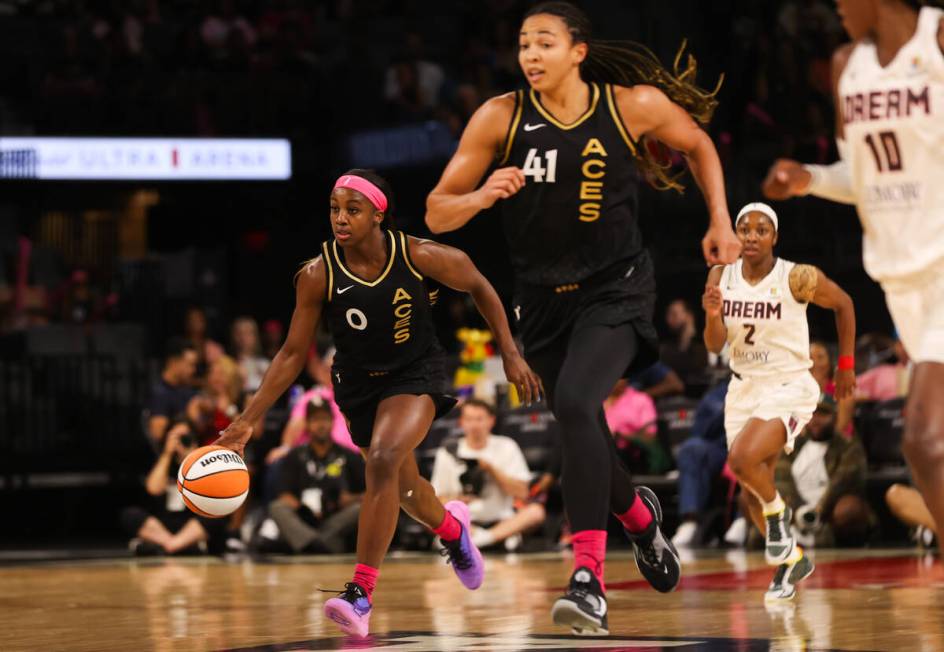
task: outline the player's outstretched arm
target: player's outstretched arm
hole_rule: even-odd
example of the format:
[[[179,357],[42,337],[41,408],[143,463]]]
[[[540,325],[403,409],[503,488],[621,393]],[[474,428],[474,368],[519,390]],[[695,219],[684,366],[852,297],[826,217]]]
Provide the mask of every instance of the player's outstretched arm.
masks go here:
[[[505,167],[495,170],[481,187],[476,189],[484,174],[494,161],[505,138],[514,113],[515,101],[512,93],[489,99],[473,115],[464,131],[457,150],[448,164],[439,181],[428,197],[425,221],[431,232],[438,233],[456,230],[463,226],[479,212],[492,206],[496,201],[512,196],[522,188],[526,179],[518,167]]]
[[[727,328],[723,321],[722,314],[723,304],[722,295],[719,286],[724,267],[716,266],[710,270],[702,299],[702,303],[706,316],[705,325],[703,336],[706,347],[709,351],[716,354],[721,352],[727,340]]]
[[[531,370],[519,352],[512,336],[504,309],[494,288],[475,266],[467,255],[460,250],[430,241],[411,238],[409,243],[411,260],[420,272],[453,289],[470,293],[478,310],[488,324],[502,355],[506,376],[516,387],[525,405],[540,400],[544,393],[540,378]]]
[[[682,153],[705,199],[709,214],[709,228],[702,242],[703,254],[709,265],[733,263],[739,256],[741,245],[733,231],[727,205],[722,167],[715,146],[706,132],[700,128],[687,112],[668,98],[661,90],[649,85],[638,85],[631,88],[619,87],[615,89],[617,102],[621,116],[636,140],[645,135],[649,136]]]
[[[222,433],[216,444],[230,448],[242,456],[245,445],[252,433],[252,426],[286,390],[302,370],[313,335],[321,314],[323,298],[326,292],[326,275],[323,260],[319,257],[299,272],[296,290],[296,304],[286,338],[267,371],[260,387],[244,411]]]
[[[856,332],[854,304],[850,296],[815,266],[807,265],[797,265],[791,270],[789,281],[791,292],[797,301],[808,302],[834,311],[839,343],[840,364],[835,379],[837,401],[853,396],[856,380],[852,362],[854,354]]]

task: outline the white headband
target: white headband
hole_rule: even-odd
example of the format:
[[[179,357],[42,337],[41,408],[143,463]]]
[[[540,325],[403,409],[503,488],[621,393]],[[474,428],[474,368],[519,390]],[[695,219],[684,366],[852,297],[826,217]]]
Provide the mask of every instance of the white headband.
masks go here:
[[[775,231],[779,231],[779,225],[777,216],[774,210],[767,204],[760,202],[754,202],[746,205],[741,209],[736,218],[735,223],[736,228],[742,217],[751,212],[758,212],[768,217],[774,225]]]

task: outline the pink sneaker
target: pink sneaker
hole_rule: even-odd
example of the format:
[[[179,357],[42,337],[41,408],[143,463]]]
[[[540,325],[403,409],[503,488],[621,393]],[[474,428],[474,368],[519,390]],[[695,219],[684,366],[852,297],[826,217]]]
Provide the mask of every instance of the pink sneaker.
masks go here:
[[[363,588],[356,583],[350,582],[345,585],[345,590],[336,597],[327,600],[324,606],[324,612],[326,616],[338,624],[340,628],[346,635],[362,638],[368,637],[370,613],[372,606]]]
[[[441,554],[448,557],[448,561],[453,567],[456,574],[464,586],[471,590],[475,590],[481,585],[484,578],[484,561],[481,553],[471,540],[471,526],[468,506],[463,501],[451,501],[444,506],[460,523],[462,531],[458,540],[450,542],[442,541],[443,549]]]

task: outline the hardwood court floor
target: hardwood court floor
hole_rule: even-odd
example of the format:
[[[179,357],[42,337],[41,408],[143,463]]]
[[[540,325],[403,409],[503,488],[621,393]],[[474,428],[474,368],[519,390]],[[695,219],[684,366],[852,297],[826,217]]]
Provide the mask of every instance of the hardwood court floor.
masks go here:
[[[607,565],[611,637],[599,639],[575,638],[551,623],[548,610],[568,577],[570,561],[558,555],[489,558],[485,584],[476,592],[465,591],[439,556],[414,556],[388,560],[382,569],[371,625],[373,638],[360,642],[342,639],[321,613],[326,594],[317,589],[342,587],[353,567],[348,559],[286,558],[264,563],[198,559],[39,564],[0,568],[0,650],[158,651],[243,649],[265,650],[386,649],[397,652],[429,650],[662,650],[885,650],[944,651],[944,572],[938,560],[898,551],[816,552],[817,572],[805,582],[794,606],[768,612],[761,597],[772,573],[758,553],[701,554],[685,563],[683,583],[675,593],[662,596],[647,587],[627,554],[612,554]]]

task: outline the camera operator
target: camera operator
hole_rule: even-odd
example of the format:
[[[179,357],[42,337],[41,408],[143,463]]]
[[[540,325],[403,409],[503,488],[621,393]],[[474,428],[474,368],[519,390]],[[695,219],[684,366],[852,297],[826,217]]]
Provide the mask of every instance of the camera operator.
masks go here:
[[[864,448],[858,439],[847,439],[836,432],[836,401],[827,394],[821,394],[817,407],[803,437],[798,438],[793,453],[780,457],[776,467],[776,485],[787,504],[793,508],[795,525],[800,534],[800,542],[807,546],[860,546],[866,544],[869,532],[875,523],[875,516],[865,499],[865,480],[867,464]]]
[[[175,554],[186,551],[208,551],[212,553],[222,553],[226,538],[226,519],[215,519],[200,517],[188,511],[176,486],[177,471],[184,458],[197,447],[196,439],[187,420],[177,420],[170,425],[163,443],[163,450],[146,478],[145,489],[153,504],[146,507],[130,507],[125,509],[122,515],[122,522],[127,532],[134,537],[129,544],[130,551],[139,556],[167,554]]]
[[[529,493],[530,472],[521,449],[512,438],[492,434],[496,416],[490,404],[472,398],[462,405],[459,423],[463,436],[446,444],[437,451],[431,481],[443,503],[458,499],[469,505],[473,525],[473,541],[482,548],[504,541],[506,549],[513,550],[520,545],[522,533],[543,523],[545,516],[544,506],[537,502],[529,502],[516,512],[514,506],[515,500],[527,501]]]

